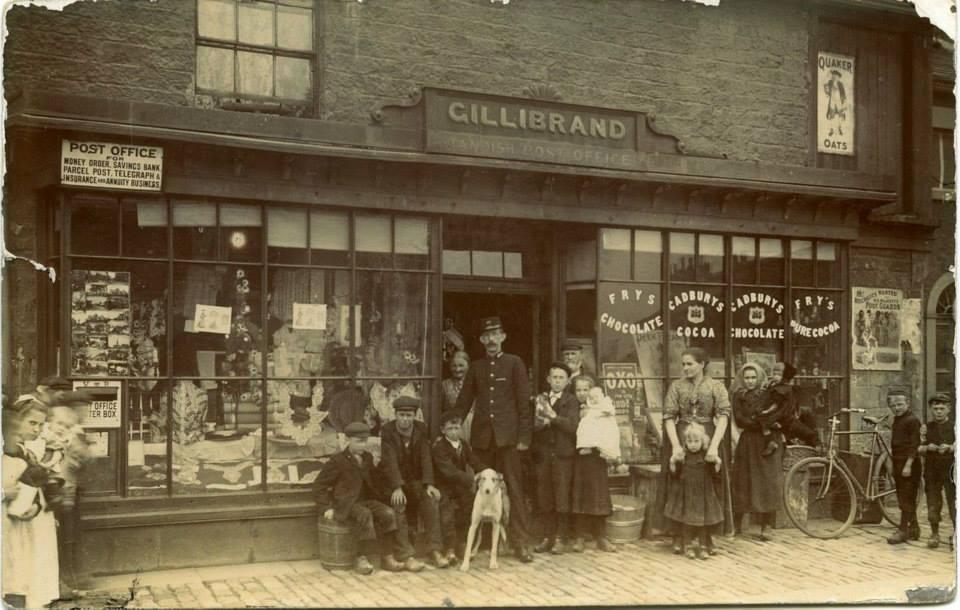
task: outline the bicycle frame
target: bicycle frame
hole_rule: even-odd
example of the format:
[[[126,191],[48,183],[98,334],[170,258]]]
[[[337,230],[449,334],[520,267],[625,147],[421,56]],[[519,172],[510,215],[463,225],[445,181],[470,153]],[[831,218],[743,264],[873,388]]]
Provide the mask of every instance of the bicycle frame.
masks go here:
[[[876,494],[874,489],[876,480],[875,469],[879,471],[880,466],[886,462],[892,462],[892,454],[880,433],[879,424],[874,424],[872,430],[838,430],[839,420],[836,415],[831,418],[831,432],[827,452],[827,457],[829,464],[825,479],[828,484],[831,479],[834,466],[842,470],[852,482],[857,493],[869,501],[877,500],[897,492],[893,489]],[[868,470],[868,480],[865,487],[844,461],[838,458],[838,449],[834,446],[838,436],[861,436],[863,435],[871,435],[870,456]],[[851,412],[843,408],[840,412]],[[877,456],[882,456],[883,460],[879,460]]]

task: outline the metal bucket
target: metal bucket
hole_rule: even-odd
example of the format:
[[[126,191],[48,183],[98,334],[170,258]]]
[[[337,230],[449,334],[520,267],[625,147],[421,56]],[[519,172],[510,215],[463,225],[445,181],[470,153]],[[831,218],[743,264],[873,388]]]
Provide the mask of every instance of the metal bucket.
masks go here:
[[[606,533],[609,540],[615,543],[627,543],[637,541],[640,537],[644,520],[644,508],[638,499],[632,496],[616,494],[611,496],[613,507],[613,512],[606,522]]]

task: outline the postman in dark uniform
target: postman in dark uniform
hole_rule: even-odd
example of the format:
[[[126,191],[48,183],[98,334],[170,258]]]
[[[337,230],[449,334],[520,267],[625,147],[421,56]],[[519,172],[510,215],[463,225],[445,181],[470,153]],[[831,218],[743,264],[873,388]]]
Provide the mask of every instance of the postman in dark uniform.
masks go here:
[[[533,428],[533,408],[530,402],[530,387],[525,365],[519,357],[501,352],[501,346],[506,337],[498,317],[484,319],[481,340],[486,350],[485,357],[473,362],[465,378],[454,410],[463,418],[473,405],[474,413],[470,442],[478,458],[503,474],[511,502],[510,539],[516,546],[518,557],[523,561],[533,560],[527,547],[529,539],[529,515],[524,501],[519,450],[524,451],[530,446]]]

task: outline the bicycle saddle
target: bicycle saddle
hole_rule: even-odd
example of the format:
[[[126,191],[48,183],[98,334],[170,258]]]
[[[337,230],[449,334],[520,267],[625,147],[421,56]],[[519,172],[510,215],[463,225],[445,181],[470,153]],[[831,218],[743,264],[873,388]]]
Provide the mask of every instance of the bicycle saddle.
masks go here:
[[[879,424],[882,420],[884,418],[879,418],[871,416],[863,416],[862,420],[867,423],[870,424],[875,425]]]

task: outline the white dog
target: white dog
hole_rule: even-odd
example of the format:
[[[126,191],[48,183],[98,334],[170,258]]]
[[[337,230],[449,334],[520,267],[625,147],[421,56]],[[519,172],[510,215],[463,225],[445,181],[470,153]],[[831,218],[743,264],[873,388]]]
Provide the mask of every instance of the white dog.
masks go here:
[[[465,548],[463,561],[459,569],[465,572],[469,570],[471,556],[476,554],[479,548],[482,536],[478,535],[478,529],[484,523],[490,523],[492,527],[492,540],[489,569],[498,569],[498,555],[499,541],[507,542],[507,535],[506,531],[509,520],[509,500],[503,476],[492,469],[488,468],[477,474],[475,478],[478,484],[473,506],[471,522]]]

